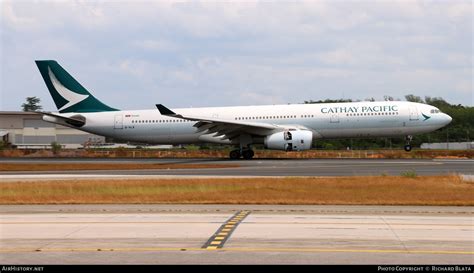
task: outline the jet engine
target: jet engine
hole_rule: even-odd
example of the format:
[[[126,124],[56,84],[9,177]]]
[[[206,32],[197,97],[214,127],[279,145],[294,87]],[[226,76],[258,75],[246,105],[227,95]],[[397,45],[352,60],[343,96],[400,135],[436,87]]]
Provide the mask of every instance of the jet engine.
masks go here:
[[[313,135],[312,131],[302,130],[288,130],[276,133],[265,137],[264,142],[265,148],[269,149],[289,151],[296,151],[307,150],[311,148]]]

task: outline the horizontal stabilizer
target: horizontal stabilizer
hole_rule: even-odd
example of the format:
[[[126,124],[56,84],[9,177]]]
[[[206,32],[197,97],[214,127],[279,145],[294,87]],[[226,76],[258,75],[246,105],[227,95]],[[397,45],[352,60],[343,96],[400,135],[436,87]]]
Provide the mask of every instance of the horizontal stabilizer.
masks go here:
[[[60,124],[76,127],[81,127],[85,125],[85,118],[81,115],[75,115],[71,117],[67,117],[47,112],[35,111],[33,113],[39,114],[43,115],[43,119],[45,119],[44,116],[52,117],[54,119],[48,119],[47,121]]]

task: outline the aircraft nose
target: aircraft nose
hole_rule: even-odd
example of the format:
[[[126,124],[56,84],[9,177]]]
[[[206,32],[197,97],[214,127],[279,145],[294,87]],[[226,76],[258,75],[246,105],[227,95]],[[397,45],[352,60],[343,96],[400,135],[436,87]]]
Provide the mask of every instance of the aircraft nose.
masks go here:
[[[443,119],[446,125],[450,123],[452,120],[452,119],[449,115],[445,114],[443,114]]]

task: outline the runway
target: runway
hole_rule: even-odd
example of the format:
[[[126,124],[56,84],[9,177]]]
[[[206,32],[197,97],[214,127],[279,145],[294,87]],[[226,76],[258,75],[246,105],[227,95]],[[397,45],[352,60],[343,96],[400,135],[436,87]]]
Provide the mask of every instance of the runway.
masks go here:
[[[472,264],[474,259],[473,207],[353,206],[269,206],[247,205],[73,205],[45,206],[0,206],[0,263],[7,264],[342,264]]]
[[[350,176],[373,175],[399,175],[405,172],[414,172],[418,175],[436,175],[459,174],[474,175],[474,160],[457,160],[443,159],[427,160],[405,159],[269,159],[241,160],[235,161],[223,159],[99,159],[95,158],[67,159],[33,159],[29,158],[15,159],[2,158],[0,163],[29,163],[33,164],[42,163],[118,163],[162,164],[170,163],[186,165],[193,164],[238,164],[241,167],[200,169],[167,169],[125,170],[102,170],[67,171],[7,171],[1,172],[2,178],[7,178],[8,175],[51,174],[96,175],[150,175],[193,176]]]

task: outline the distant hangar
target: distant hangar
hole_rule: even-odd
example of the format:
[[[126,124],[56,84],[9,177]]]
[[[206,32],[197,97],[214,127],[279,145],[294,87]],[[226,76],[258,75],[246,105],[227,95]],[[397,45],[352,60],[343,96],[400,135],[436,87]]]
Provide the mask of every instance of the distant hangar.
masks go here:
[[[10,143],[18,148],[43,148],[50,147],[52,142],[56,142],[60,144],[65,148],[78,148],[105,143],[105,137],[87,133],[71,128],[46,122],[42,120],[42,116],[34,113],[17,111],[0,111],[0,138],[5,142]]]

